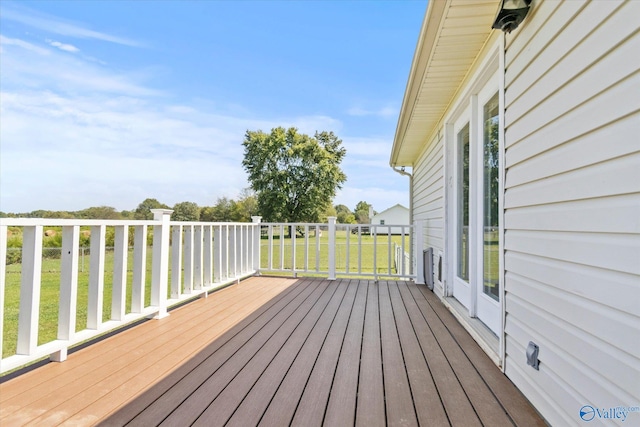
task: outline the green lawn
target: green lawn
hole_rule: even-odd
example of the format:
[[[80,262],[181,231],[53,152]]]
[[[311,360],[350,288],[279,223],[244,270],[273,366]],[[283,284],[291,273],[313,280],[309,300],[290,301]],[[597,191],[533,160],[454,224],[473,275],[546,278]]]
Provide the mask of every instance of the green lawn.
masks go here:
[[[38,345],[57,339],[60,284],[60,259],[43,259],[42,267],[40,303]],[[3,348],[2,352],[3,358],[16,353],[16,349],[20,292],[21,264],[13,264],[7,266],[4,306]],[[84,256],[84,269],[81,260],[79,265],[76,319],[76,332],[85,329],[87,320],[89,270],[89,255]],[[105,255],[105,263],[103,313],[103,321],[109,320],[111,313],[113,273],[113,252],[107,251]],[[131,301],[131,291],[133,260],[133,250],[128,255],[127,302],[126,311],[130,313]],[[150,305],[151,263],[151,252],[150,247],[147,252],[147,264],[145,302],[145,306]]]
[[[369,235],[362,235],[361,271],[365,274],[374,274],[374,251],[376,260],[375,267],[378,274],[385,274],[389,272],[388,245],[389,240],[388,236],[379,236],[375,239]],[[317,238],[312,235],[308,240],[308,253],[307,244],[303,238],[296,238],[296,270],[305,269],[305,255],[307,255],[308,270],[314,270],[318,260],[319,271],[328,271],[328,238],[325,233],[319,240],[320,251],[317,258],[316,254]],[[344,232],[338,232],[336,238],[336,269],[338,274],[347,272],[347,247],[349,265],[348,273],[353,274],[358,272],[358,235],[348,235]],[[282,240],[274,238],[273,242],[272,265],[273,269],[281,269],[281,242],[284,247],[283,265],[284,269],[291,269],[293,260],[292,251],[293,246],[291,239],[287,238]],[[268,250],[269,241],[264,236],[261,242],[261,268],[268,268]],[[402,236],[391,236],[391,247],[393,251],[394,243],[402,245]],[[409,252],[409,240],[408,235],[405,239],[405,252]],[[391,263],[391,270],[395,275],[394,264],[394,256],[392,252]]]

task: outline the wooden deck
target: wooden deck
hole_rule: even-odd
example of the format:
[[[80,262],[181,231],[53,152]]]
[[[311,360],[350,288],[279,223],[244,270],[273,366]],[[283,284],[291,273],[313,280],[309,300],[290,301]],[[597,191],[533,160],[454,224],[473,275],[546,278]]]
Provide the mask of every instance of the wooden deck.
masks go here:
[[[404,282],[374,282],[359,280],[292,279],[255,277],[174,310],[168,318],[149,321],[70,355],[65,363],[50,363],[0,385],[0,426],[42,425],[223,426],[284,425],[317,426],[448,425],[465,426],[546,425],[533,408],[426,287]]]

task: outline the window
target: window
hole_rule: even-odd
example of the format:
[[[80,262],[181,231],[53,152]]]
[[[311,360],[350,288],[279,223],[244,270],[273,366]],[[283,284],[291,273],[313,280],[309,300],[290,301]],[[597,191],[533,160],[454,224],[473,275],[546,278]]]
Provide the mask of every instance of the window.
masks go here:
[[[458,214],[457,219],[457,269],[456,273],[459,278],[467,282],[469,281],[469,124],[467,123],[460,131],[457,136],[457,210]]]
[[[499,300],[499,182],[499,141],[498,137],[499,121],[499,115],[498,94],[497,93],[483,106],[483,131],[484,135],[483,148],[483,165],[484,169],[483,196],[484,203],[483,216],[483,250],[484,254],[483,283],[483,292],[495,300]]]

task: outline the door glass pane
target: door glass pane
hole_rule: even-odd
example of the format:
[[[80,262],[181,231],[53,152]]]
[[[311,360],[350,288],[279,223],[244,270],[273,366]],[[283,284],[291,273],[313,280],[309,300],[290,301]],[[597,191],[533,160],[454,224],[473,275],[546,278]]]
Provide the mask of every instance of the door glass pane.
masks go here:
[[[498,140],[499,116],[498,94],[495,94],[484,107],[483,125],[484,131],[483,156],[484,176],[484,236],[483,249],[484,255],[483,292],[495,300],[499,300],[499,210],[498,206],[499,192],[499,149]]]
[[[457,276],[461,279],[467,282],[469,281],[469,126],[468,124],[458,133],[457,140],[457,153],[459,161],[457,163],[458,170],[457,183]]]

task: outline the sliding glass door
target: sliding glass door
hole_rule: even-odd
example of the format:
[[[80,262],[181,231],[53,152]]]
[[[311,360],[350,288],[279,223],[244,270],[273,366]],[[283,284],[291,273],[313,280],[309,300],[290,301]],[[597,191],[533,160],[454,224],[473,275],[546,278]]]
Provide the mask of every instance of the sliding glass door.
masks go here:
[[[449,141],[452,146],[449,152],[454,155],[449,175],[451,184],[448,188],[452,197],[450,223],[453,228],[450,235],[453,241],[451,255],[453,259],[453,296],[469,310],[469,315],[478,318],[498,335],[501,326],[500,285],[501,261],[500,250],[500,193],[501,185],[499,131],[499,98],[496,87],[490,83],[467,101],[471,104],[449,129],[453,134]]]

